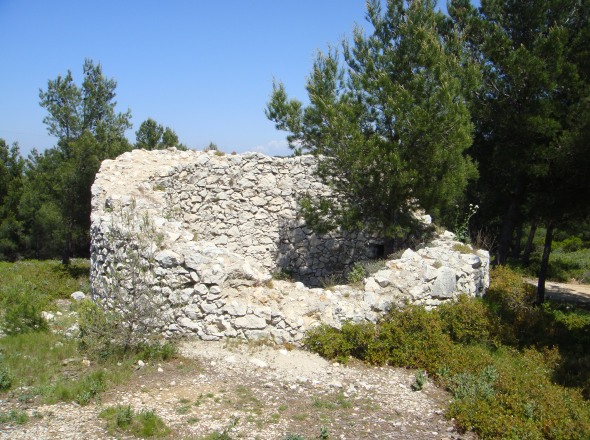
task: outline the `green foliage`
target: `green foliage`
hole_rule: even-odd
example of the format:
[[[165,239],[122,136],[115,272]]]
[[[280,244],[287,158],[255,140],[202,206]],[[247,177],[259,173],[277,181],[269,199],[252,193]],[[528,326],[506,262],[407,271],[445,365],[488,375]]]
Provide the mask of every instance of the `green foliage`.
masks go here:
[[[340,54],[335,50],[318,54],[307,82],[307,88],[310,104],[306,107],[299,101],[288,98],[283,84],[275,84],[265,113],[277,128],[291,133],[287,138],[296,155],[308,151],[319,159],[317,174],[333,190],[333,198],[302,199],[302,210],[307,222],[320,232],[340,226],[350,230],[367,227],[390,236],[402,235],[416,222],[409,213],[419,206],[438,217],[462,198],[467,181],[476,175],[475,166],[464,153],[471,143],[472,127],[466,99],[478,81],[478,70],[462,50],[459,33],[443,31],[443,16],[434,11],[435,1],[406,2],[398,0],[388,3],[384,12],[379,1],[367,1],[367,17],[373,31],[367,36],[360,27],[355,30],[352,41],[343,43],[344,67],[339,66]]]
[[[47,297],[36,289],[29,283],[22,281],[19,283],[0,287],[0,304],[2,307],[0,314],[0,328],[8,335],[31,332],[47,331],[47,322],[42,316],[43,307],[47,304]]]
[[[25,411],[18,409],[14,409],[7,412],[0,412],[0,423],[15,423],[19,425],[22,425],[27,423],[29,419],[28,415]]]
[[[288,433],[283,439],[284,440],[304,440],[306,439],[302,436],[297,434]]]
[[[465,344],[480,342],[492,341],[492,337],[500,323],[483,300],[470,298],[466,295],[460,295],[455,302],[444,303],[439,306],[438,310],[442,323],[442,328],[444,332],[450,336],[453,341]]]
[[[532,305],[534,296],[524,283],[520,275],[501,266],[492,272],[492,283],[487,295],[481,300],[463,296],[432,311],[411,307],[393,312],[377,325],[347,323],[339,330],[323,326],[309,331],[304,342],[308,348],[326,357],[347,360],[350,355],[373,363],[418,368],[454,394],[448,416],[455,418],[460,428],[474,431],[483,438],[545,438],[549,439],[586,438],[590,436],[590,381],[586,366],[590,359],[590,312],[550,303],[538,308]]]
[[[88,261],[76,261],[68,268],[64,268],[56,262],[47,261],[43,262],[29,261],[21,261],[16,263],[8,263],[0,262],[0,278],[3,282],[0,286],[0,327],[8,334],[12,334],[33,331],[43,331],[47,329],[47,323],[41,315],[42,311],[50,307],[50,300],[67,297],[74,291],[87,286],[88,266]]]
[[[51,402],[62,401],[74,401],[80,405],[84,406],[90,403],[96,397],[107,388],[107,374],[102,368],[82,375],[79,379],[74,381],[68,380],[58,380],[55,384],[51,385],[47,391],[47,400]]]
[[[22,218],[18,213],[18,205],[22,193],[24,161],[20,155],[19,146],[15,142],[10,148],[3,139],[0,139],[0,260],[7,260],[14,261],[20,254],[22,243],[26,240]]]
[[[115,113],[116,81],[103,76],[102,67],[87,59],[83,66],[83,81],[81,87],[76,86],[70,71],[64,78],[60,75],[54,80],[48,80],[47,90],[39,92],[40,104],[48,113],[44,120],[50,134],[58,138],[58,145],[40,155],[34,151],[27,164],[25,193],[34,193],[37,197],[30,195],[24,198],[23,210],[29,213],[29,227],[39,229],[38,219],[35,213],[48,204],[57,207],[60,219],[57,223],[61,231],[62,254],[63,262],[67,264],[73,250],[79,252],[78,239],[87,250],[90,216],[90,188],[102,160],[115,157],[131,148],[124,135],[130,124],[131,112]]]
[[[413,391],[418,391],[422,390],[427,381],[427,377],[426,373],[422,370],[419,370],[416,374],[414,382],[412,383],[411,387]]]
[[[536,0],[524,2],[494,0],[483,2],[478,9],[466,0],[452,0],[447,7],[453,23],[464,36],[473,56],[482,61],[483,84],[481,90],[473,96],[472,114],[475,125],[474,144],[470,152],[479,164],[480,178],[470,191],[472,198],[480,203],[479,226],[490,230],[499,237],[498,261],[505,265],[515,229],[523,222],[540,222],[548,225],[587,219],[589,212],[590,188],[586,174],[590,166],[587,150],[587,138],[589,131],[590,93],[587,57],[589,33],[588,7],[584,2],[553,0]]]
[[[141,438],[152,438],[150,437],[161,438],[165,437],[170,433],[170,429],[165,425],[164,421],[151,410],[143,410],[140,412],[134,412],[130,405],[124,406],[120,405],[104,409],[98,416],[107,421],[107,427],[110,434],[114,435],[118,433],[128,433]]]
[[[351,284],[359,283],[363,282],[364,279],[367,274],[366,273],[364,266],[360,263],[355,263],[353,267],[349,273],[348,274],[348,282]]]
[[[468,212],[464,216],[461,220],[459,217],[459,211],[456,216],[455,223],[454,232],[458,240],[467,243],[471,241],[469,233],[469,224],[472,217],[478,212],[479,206],[477,205],[469,204]]]
[[[291,281],[293,280],[293,275],[290,271],[286,270],[277,270],[272,273],[272,277],[274,280]]]
[[[135,148],[139,148],[149,150],[159,150],[174,147],[181,150],[186,150],[187,148],[183,145],[179,143],[178,137],[174,131],[169,127],[164,127],[151,118],[149,118],[141,124],[139,129],[136,133],[136,139]]]
[[[0,363],[0,391],[4,391],[8,390],[12,386],[12,382],[13,380],[11,375],[8,369]]]

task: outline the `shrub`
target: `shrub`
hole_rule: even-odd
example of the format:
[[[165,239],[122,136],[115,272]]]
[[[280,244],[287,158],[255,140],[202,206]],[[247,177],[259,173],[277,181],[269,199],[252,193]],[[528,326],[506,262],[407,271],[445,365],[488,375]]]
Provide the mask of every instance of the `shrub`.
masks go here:
[[[349,283],[352,284],[362,283],[366,275],[366,273],[365,269],[362,264],[358,263],[355,263],[353,267],[349,273],[347,278]]]
[[[427,381],[427,377],[426,373],[422,370],[419,370],[416,374],[414,382],[412,383],[411,387],[413,391],[418,391],[422,390]]]
[[[64,379],[60,380],[51,387],[50,395],[51,397],[50,401],[74,401],[80,405],[84,406],[90,403],[96,396],[107,388],[107,376],[104,369],[92,371],[88,374],[84,375],[78,380],[73,380]]]
[[[21,281],[2,289],[2,293],[0,297],[3,310],[0,325],[4,332],[9,335],[34,331],[46,331],[48,327],[46,321],[41,314],[43,308],[47,303],[47,298],[43,295],[31,285],[23,281]]]
[[[103,359],[112,355],[125,355],[138,352],[147,347],[159,344],[157,325],[162,297],[154,293],[153,288],[156,282],[153,270],[156,265],[155,256],[162,239],[147,212],[139,212],[134,201],[127,207],[121,207],[113,212],[113,216],[119,218],[112,225],[107,234],[112,250],[103,273],[96,278],[95,291],[100,297],[95,303],[88,301],[80,306],[81,345],[89,355]]]
[[[9,389],[12,385],[12,377],[9,372],[7,368],[5,367],[0,363],[0,391],[5,391]]]
[[[466,295],[460,295],[455,302],[450,302],[440,305],[437,311],[442,321],[442,330],[449,335],[453,341],[462,343],[485,342],[493,339],[493,334],[497,332],[497,328],[499,324],[484,302],[480,299],[470,298]]]
[[[345,322],[340,330],[334,328],[327,325],[323,324],[312,329],[308,332],[304,341],[304,346],[310,350],[319,354],[329,359],[335,359],[342,363],[347,363],[351,355],[360,359],[366,359],[367,351],[375,336],[375,325],[368,323],[354,324],[350,322]]]

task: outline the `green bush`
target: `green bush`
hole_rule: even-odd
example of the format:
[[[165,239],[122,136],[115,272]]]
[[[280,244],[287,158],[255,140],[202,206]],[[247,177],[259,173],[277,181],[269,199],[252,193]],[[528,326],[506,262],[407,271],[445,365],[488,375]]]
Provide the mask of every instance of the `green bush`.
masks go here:
[[[355,263],[353,267],[349,273],[347,279],[349,284],[355,284],[363,282],[366,275],[366,273],[365,269],[362,264],[358,263]]]
[[[555,250],[561,250],[565,252],[574,252],[579,250],[583,248],[584,244],[582,238],[574,236],[575,237],[569,237],[564,240],[560,242],[556,242],[554,245]]]
[[[31,284],[22,281],[11,285],[1,287],[0,297],[2,308],[2,313],[0,326],[5,333],[9,335],[34,331],[46,331],[48,327],[46,322],[41,313],[48,302],[46,296],[37,291]]]
[[[0,391],[4,391],[9,390],[12,385],[12,380],[13,380],[11,375],[7,368],[5,367],[0,363]]]
[[[497,319],[486,305],[483,300],[470,298],[466,295],[460,295],[455,302],[445,303],[439,306],[438,313],[442,321],[442,330],[451,337],[453,341],[467,344],[475,342],[491,342],[498,330],[499,323]]]

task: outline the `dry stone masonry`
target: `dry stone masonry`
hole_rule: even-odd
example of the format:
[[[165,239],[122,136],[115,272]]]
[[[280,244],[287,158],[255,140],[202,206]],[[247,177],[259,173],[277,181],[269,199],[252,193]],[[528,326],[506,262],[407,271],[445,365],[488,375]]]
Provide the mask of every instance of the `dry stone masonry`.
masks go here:
[[[317,287],[324,280],[347,273],[353,263],[373,258],[380,242],[362,234],[333,233],[321,235],[310,231],[298,214],[298,199],[303,196],[327,193],[327,189],[313,175],[315,160],[311,157],[275,158],[256,153],[225,155],[218,152],[135,150],[103,163],[92,188],[91,277],[94,298],[104,300],[104,304],[131,312],[138,309],[150,316],[144,321],[166,336],[192,333],[205,340],[238,337],[251,339],[265,337],[281,342],[300,340],[307,329],[320,322],[340,327],[343,321],[376,321],[388,308],[409,303],[433,307],[462,293],[481,296],[487,287],[489,257],[486,251],[462,253],[449,232],[416,252],[408,249],[399,259],[383,262],[382,268],[356,286]],[[272,273],[290,273],[297,282],[273,280]]]

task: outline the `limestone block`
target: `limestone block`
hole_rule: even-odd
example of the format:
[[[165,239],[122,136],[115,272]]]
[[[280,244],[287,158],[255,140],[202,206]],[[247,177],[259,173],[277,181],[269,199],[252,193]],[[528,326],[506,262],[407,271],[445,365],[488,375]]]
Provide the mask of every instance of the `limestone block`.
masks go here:
[[[179,325],[185,328],[192,330],[197,330],[200,326],[199,324],[186,317],[179,319]]]
[[[249,314],[249,315],[244,316],[236,318],[234,323],[236,328],[243,329],[262,329],[266,328],[267,324],[265,319],[254,315]]]
[[[223,305],[222,311],[232,316],[242,316],[246,315],[247,311],[247,306],[242,304],[240,304],[236,301],[232,301],[224,306]]]
[[[431,288],[431,296],[434,298],[452,298],[454,293],[456,289],[456,276],[455,271],[447,267],[443,266],[437,270],[437,277],[434,282]]]

